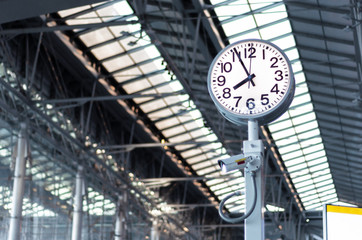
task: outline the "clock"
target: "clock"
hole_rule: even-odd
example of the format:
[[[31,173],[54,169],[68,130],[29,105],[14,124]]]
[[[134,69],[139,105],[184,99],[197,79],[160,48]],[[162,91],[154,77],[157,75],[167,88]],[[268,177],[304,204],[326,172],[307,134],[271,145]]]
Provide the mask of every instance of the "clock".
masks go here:
[[[209,93],[217,108],[225,118],[237,125],[247,124],[247,120],[257,120],[260,126],[269,123],[281,116],[288,108],[293,100],[295,89],[295,83],[292,68],[289,60],[285,53],[277,46],[267,41],[258,39],[248,39],[239,41],[229,45],[219,52],[213,61],[209,69],[207,81]]]

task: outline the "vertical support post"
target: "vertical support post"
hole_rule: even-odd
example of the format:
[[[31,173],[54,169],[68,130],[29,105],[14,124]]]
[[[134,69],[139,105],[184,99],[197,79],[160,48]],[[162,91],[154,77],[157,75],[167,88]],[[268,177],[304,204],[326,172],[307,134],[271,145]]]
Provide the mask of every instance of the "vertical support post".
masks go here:
[[[125,227],[124,222],[124,214],[122,210],[123,206],[122,205],[124,204],[125,200],[122,196],[119,196],[118,201],[118,209],[117,213],[115,227],[115,231],[114,236],[115,234],[114,240],[119,240],[126,239]]]
[[[74,205],[73,215],[72,232],[72,240],[79,240],[81,239],[82,227],[83,196],[83,167],[78,165],[78,169],[76,177],[76,184],[75,188]]]
[[[24,190],[24,183],[26,163],[27,146],[26,137],[26,124],[21,122],[21,129],[18,136],[17,151],[17,155],[15,165],[14,177],[13,190],[12,203],[10,224],[8,238],[8,240],[20,240],[22,217],[22,209]]]
[[[151,240],[159,240],[159,236],[158,225],[157,219],[155,219],[155,221],[154,219],[152,223],[151,234]]]
[[[254,210],[250,216],[246,218],[245,223],[244,232],[245,240],[265,240],[264,223],[264,180],[263,161],[264,147],[262,142],[259,138],[258,132],[259,128],[257,121],[249,120],[248,123],[248,141],[244,141],[243,145],[244,151],[244,155],[260,155],[261,165],[259,170],[255,171],[256,175],[255,177],[256,185],[257,198],[256,203]],[[246,201],[246,213],[252,206],[254,196],[254,192],[252,179],[251,172],[245,169],[245,179]]]

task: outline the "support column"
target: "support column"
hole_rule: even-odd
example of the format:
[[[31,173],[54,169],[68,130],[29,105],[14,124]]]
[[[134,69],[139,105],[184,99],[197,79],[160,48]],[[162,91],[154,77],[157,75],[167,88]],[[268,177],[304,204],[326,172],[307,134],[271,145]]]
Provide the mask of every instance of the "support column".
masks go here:
[[[154,219],[152,223],[151,234],[151,240],[159,240],[159,236],[158,225],[157,219],[155,219],[155,221]]]
[[[114,240],[121,240],[126,239],[125,224],[124,222],[125,218],[123,211],[122,212],[123,205],[125,202],[125,201],[124,197],[120,196],[119,195],[118,202],[118,209],[116,218],[114,236],[115,234]]]
[[[82,228],[83,198],[83,168],[82,166],[78,166],[78,171],[76,177],[76,184],[75,188],[74,205],[73,215],[72,232],[72,240],[80,240],[81,238]]]
[[[244,141],[244,155],[256,155],[260,154],[261,160],[261,166],[259,170],[255,171],[256,175],[255,177],[257,198],[256,203],[254,210],[250,216],[245,220],[245,229],[244,227],[245,240],[265,240],[264,223],[264,183],[263,160],[264,147],[261,140],[259,140],[258,132],[259,128],[258,123],[255,121],[249,120],[248,125],[248,141]],[[246,200],[246,212],[248,212],[252,205],[254,198],[254,189],[252,177],[250,171],[245,170],[245,178]]]
[[[8,240],[19,240],[21,233],[22,213],[22,209],[24,190],[24,184],[26,161],[27,148],[26,133],[26,123],[21,123],[21,129],[18,136],[17,150],[17,154],[15,166],[12,202],[10,225],[9,229]]]

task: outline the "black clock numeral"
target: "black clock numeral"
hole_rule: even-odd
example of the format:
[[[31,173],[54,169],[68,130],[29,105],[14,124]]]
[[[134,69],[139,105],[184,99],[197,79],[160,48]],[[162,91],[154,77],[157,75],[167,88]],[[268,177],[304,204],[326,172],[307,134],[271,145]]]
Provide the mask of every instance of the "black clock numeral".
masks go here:
[[[253,98],[249,98],[248,100],[247,98],[246,105],[249,110],[256,108],[255,107],[255,102],[254,104],[255,99]]]
[[[270,103],[269,102],[268,94],[261,94],[261,103],[262,105],[266,105]]]
[[[256,53],[256,49],[253,47],[251,47],[247,49],[245,47],[244,52],[244,58],[256,58],[255,53]],[[247,54],[249,51],[249,55]]]
[[[234,99],[237,99],[235,106],[236,107],[240,106],[239,105],[240,99],[241,101],[242,96],[235,96]]]
[[[218,85],[219,86],[224,86],[226,82],[226,80],[225,76],[221,75],[217,77]]]
[[[225,72],[227,73],[231,71],[232,69],[232,64],[229,62],[224,62],[226,63],[221,63],[221,73]]]
[[[275,92],[277,95],[279,93],[278,84],[275,84],[271,90],[269,91],[271,92]]]
[[[272,63],[270,67],[271,68],[276,68],[279,66],[277,65],[278,59],[276,57],[272,57],[270,60]]]
[[[232,60],[233,62],[238,61],[239,61],[239,59],[241,56],[240,57],[241,53],[237,51],[236,51],[235,47],[232,53]]]
[[[283,72],[281,70],[277,70],[276,72],[275,70],[275,74],[278,76],[276,77],[275,78],[276,81],[280,81],[283,80],[283,74],[282,76]]]
[[[223,96],[226,100],[227,99],[231,97],[231,92],[230,94],[231,89],[229,88],[224,88],[223,91]]]
[[[264,61],[265,59],[265,49],[263,49],[262,52],[262,57]]]

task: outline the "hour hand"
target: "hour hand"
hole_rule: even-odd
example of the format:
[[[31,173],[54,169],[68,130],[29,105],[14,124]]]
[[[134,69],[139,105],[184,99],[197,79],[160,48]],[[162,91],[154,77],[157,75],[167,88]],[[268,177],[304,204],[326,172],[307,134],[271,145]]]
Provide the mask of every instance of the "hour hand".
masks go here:
[[[253,86],[255,86],[255,84],[252,79],[255,77],[255,74],[252,74],[250,75],[246,78],[234,86],[233,87],[234,90],[238,89],[240,87],[246,83],[250,81]]]

